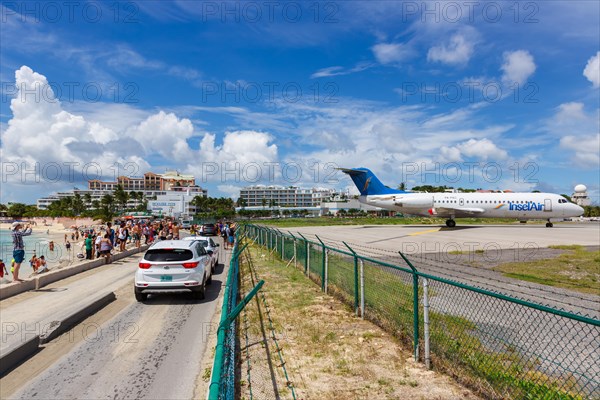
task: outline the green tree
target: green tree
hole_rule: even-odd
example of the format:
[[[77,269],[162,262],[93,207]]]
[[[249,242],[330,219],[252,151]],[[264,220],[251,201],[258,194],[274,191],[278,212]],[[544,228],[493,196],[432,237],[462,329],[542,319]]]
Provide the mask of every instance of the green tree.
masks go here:
[[[8,205],[7,214],[10,217],[18,219],[19,218],[23,217],[23,216],[27,210],[26,205],[22,203],[13,203]]]
[[[125,211],[126,209],[127,203],[129,199],[129,195],[123,188],[119,183],[113,193],[114,199],[119,206],[121,211]]]
[[[100,208],[95,216],[100,219],[105,223],[110,221],[114,218],[115,214],[115,201],[114,197],[109,194],[105,194],[102,198],[100,202]]]
[[[80,194],[79,193],[75,193],[72,200],[72,210],[75,215],[80,215],[85,209],[86,208],[83,200]]]
[[[84,202],[86,206],[86,208],[89,208],[92,202],[92,197],[90,193],[88,192],[86,192],[83,197]]]

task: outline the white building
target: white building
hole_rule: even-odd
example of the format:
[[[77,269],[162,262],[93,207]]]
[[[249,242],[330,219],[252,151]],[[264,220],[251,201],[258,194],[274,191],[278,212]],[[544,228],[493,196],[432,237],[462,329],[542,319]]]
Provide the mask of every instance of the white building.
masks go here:
[[[321,215],[326,215],[330,213],[333,215],[337,215],[341,210],[348,211],[352,209],[367,212],[376,212],[380,211],[389,212],[381,208],[362,203],[357,199],[348,199],[347,201],[343,201],[323,202],[321,205]]]
[[[55,194],[37,200],[37,208],[41,210],[46,210],[51,203],[67,197],[73,197],[78,193],[88,208],[93,208],[92,202],[97,201],[101,201],[102,197],[108,194],[112,196],[114,194],[114,190],[82,190],[75,188],[73,190],[64,192],[58,192]],[[190,193],[194,196],[207,196],[207,190],[197,186],[190,186],[188,187],[173,187],[171,191],[163,190],[140,190],[135,192],[142,192],[146,199],[153,199],[172,193]],[[130,199],[127,203],[127,208],[134,208],[141,204],[141,201],[137,199]],[[87,193],[91,196],[91,204],[86,204],[84,199]],[[126,190],[127,192],[131,192],[131,190]]]
[[[580,184],[574,187],[575,194],[574,192],[571,197],[572,202],[580,206],[587,206],[591,205],[591,200],[587,192],[587,188],[584,184]]]
[[[329,198],[336,193],[335,190],[319,188],[304,189],[292,186],[287,187],[272,185],[268,186],[262,185],[244,187],[240,192],[240,199],[244,200],[246,207],[271,207],[275,206],[288,207],[315,207],[320,206],[321,202]]]
[[[148,201],[147,209],[155,215],[168,216],[176,218],[183,217],[190,217],[195,215],[197,211],[196,207],[191,203],[196,196],[206,196],[206,191],[202,194],[197,193],[187,190],[189,191],[169,191],[164,194],[157,196],[155,200]]]

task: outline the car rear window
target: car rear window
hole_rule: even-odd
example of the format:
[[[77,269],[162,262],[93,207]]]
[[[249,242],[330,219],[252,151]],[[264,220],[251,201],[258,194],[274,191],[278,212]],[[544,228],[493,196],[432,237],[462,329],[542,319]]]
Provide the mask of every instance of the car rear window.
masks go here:
[[[204,247],[206,247],[208,245],[208,241],[206,240],[193,240],[196,242],[200,244]]]
[[[150,249],[145,253],[144,259],[148,261],[182,261],[189,260],[193,258],[193,252],[187,249]]]

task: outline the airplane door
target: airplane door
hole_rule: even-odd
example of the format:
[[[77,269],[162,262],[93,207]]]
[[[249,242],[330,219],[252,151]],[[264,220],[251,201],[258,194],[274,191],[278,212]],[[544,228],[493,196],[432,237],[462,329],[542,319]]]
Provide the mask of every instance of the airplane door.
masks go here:
[[[461,198],[459,200],[459,205],[462,206],[464,205],[464,200],[465,199]]]
[[[551,199],[545,199],[544,207],[544,211],[547,212],[551,212],[552,210],[552,203]]]

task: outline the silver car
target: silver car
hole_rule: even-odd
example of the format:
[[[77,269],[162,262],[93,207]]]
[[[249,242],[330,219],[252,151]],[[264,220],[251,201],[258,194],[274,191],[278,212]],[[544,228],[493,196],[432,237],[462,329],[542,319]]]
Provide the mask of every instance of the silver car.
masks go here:
[[[150,247],[139,262],[139,267],[135,273],[134,292],[137,301],[146,301],[149,292],[157,292],[178,291],[191,292],[196,299],[205,299],[205,285],[212,283],[212,257],[200,242],[185,240],[167,240],[157,242]]]
[[[182,239],[185,240],[198,242],[204,246],[208,253],[212,258],[212,272],[214,273],[215,269],[219,262],[220,256],[220,245],[214,241],[212,237],[197,235],[199,236],[188,236]]]

